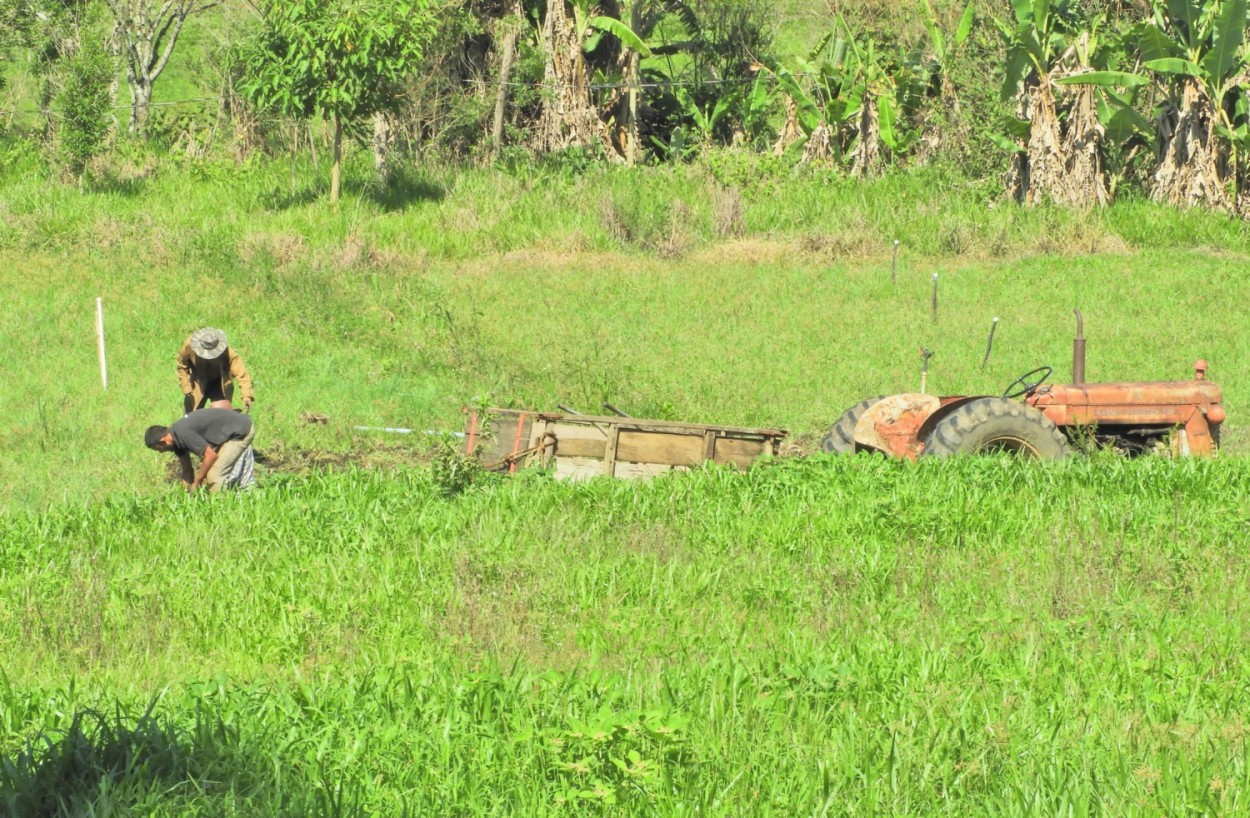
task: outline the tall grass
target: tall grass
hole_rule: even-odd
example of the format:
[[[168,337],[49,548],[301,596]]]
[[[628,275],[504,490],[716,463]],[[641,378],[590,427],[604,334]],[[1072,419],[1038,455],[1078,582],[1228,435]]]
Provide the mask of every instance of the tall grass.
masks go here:
[[[253,494],[204,503],[197,498],[117,500],[80,510],[4,517],[0,641],[8,685],[0,693],[0,744],[9,761],[0,790],[12,813],[53,791],[71,815],[109,808],[164,815],[568,814],[985,815],[1240,813],[1247,800],[1244,627],[1247,620],[1246,499],[1250,475],[1241,463],[1093,460],[1046,468],[995,459],[923,464],[819,458],[736,473],[714,469],[643,484],[565,485],[537,477],[486,482],[448,500],[421,470],[384,475],[358,471],[279,481]]]

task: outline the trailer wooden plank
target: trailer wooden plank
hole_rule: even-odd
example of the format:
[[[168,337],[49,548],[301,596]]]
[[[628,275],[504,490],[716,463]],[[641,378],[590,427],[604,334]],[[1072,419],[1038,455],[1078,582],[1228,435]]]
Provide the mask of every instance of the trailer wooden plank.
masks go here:
[[[754,461],[767,454],[771,454],[771,441],[743,440],[723,437],[716,440],[714,461],[723,464],[731,464],[747,469]]]
[[[637,463],[652,463],[673,466],[688,466],[697,464],[703,461],[704,438],[701,434],[679,434],[632,430],[621,430],[617,454],[619,460]]]
[[[555,454],[560,457],[566,457],[593,458],[601,461],[605,458],[607,447],[607,441],[603,439],[595,440],[567,436],[558,434],[555,449]]]

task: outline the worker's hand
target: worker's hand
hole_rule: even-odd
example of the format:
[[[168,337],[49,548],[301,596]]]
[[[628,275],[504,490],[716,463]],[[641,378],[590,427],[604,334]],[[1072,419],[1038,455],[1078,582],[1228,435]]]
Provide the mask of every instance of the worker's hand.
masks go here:
[[[194,494],[201,484],[198,480],[187,485],[187,490],[189,494]]]

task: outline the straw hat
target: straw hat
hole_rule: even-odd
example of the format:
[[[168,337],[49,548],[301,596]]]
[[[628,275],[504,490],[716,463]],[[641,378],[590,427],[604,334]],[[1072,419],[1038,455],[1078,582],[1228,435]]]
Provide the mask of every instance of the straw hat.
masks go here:
[[[194,353],[201,359],[210,360],[217,358],[224,352],[227,346],[227,340],[224,331],[210,327],[204,327],[194,332],[190,338],[190,345]]]

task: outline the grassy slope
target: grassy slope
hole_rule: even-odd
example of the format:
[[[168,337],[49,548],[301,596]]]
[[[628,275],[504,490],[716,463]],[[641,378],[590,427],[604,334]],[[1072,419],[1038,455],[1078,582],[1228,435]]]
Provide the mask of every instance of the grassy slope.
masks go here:
[[[606,399],[638,414],[736,424],[781,425],[810,440],[844,408],[868,394],[916,388],[920,345],[936,350],[930,383],[945,392],[997,392],[1016,375],[1045,362],[1068,376],[1073,306],[1082,306],[1089,322],[1091,379],[1188,378],[1193,358],[1204,356],[1226,389],[1230,416],[1225,437],[1230,453],[1247,452],[1242,421],[1250,396],[1240,374],[1248,343],[1236,328],[1247,288],[1245,224],[1131,202],[1089,215],[994,206],[931,177],[907,176],[862,185],[802,176],[743,187],[744,239],[716,239],[727,196],[698,168],[584,175],[432,173],[390,192],[357,188],[337,214],[328,211],[303,176],[292,190],[288,166],[258,164],[162,170],[85,196],[30,173],[9,176],[0,200],[0,275],[11,300],[0,341],[23,360],[0,399],[6,423],[0,461],[0,503],[10,507],[160,490],[159,459],[135,444],[146,424],[170,420],[180,407],[170,359],[182,338],[205,323],[224,326],[255,372],[261,445],[340,450],[374,445],[351,429],[358,424],[457,429],[461,404],[481,399],[550,409],[557,401],[591,409]],[[94,337],[94,297],[105,298],[110,362],[109,392],[100,392]],[[1002,319],[991,364],[981,369],[985,335],[994,315]],[[940,272],[940,317],[935,326],[929,316],[931,275]],[[897,286],[890,284],[890,241],[904,240]],[[304,415],[326,415],[329,426],[308,426]]]

